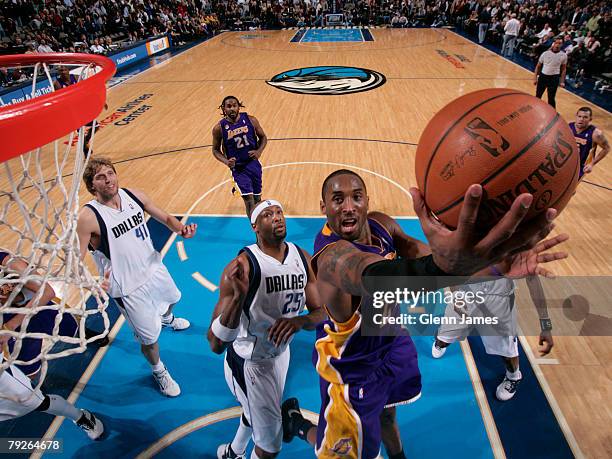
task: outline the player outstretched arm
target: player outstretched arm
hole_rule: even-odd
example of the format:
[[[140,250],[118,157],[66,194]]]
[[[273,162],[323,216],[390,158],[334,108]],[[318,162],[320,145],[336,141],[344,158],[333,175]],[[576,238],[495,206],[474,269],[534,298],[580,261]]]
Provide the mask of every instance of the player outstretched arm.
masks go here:
[[[387,229],[392,236],[394,245],[399,255],[399,256],[407,258],[418,258],[432,254],[429,245],[407,235],[403,230],[396,220],[384,213],[376,211],[368,213],[368,217],[375,220]]]
[[[249,152],[249,157],[256,159],[260,158],[267,144],[267,137],[257,118],[251,115],[248,115],[255,130],[258,140],[258,148]]]
[[[154,204],[152,200],[142,191],[134,189],[129,189],[142,203],[145,211],[158,221],[166,226],[172,231],[179,234],[186,239],[191,238],[196,234],[197,224],[184,225],[176,218]]]
[[[321,297],[324,304],[331,304],[338,289],[345,293],[362,297],[368,290],[363,281],[363,276],[469,276],[497,262],[513,277],[551,274],[540,266],[540,264],[568,257],[564,252],[550,253],[547,251],[568,239],[564,234],[541,242],[553,228],[552,221],[556,215],[556,210],[550,209],[529,222],[521,224],[533,200],[531,195],[519,195],[504,217],[480,240],[479,232],[478,211],[482,194],[482,186],[473,184],[466,192],[457,230],[449,229],[432,216],[419,190],[414,187],[411,191],[415,210],[430,245],[432,255],[412,259],[384,260],[376,255],[362,252],[346,241],[338,241],[321,254],[317,263]],[[436,289],[458,283],[464,283],[465,279],[438,278],[429,288]]]
[[[567,235],[560,235],[537,245],[533,250],[522,252],[512,256],[508,256],[493,266],[487,266],[472,274],[472,278],[497,276],[501,273],[510,278],[521,278],[538,269],[538,274],[548,277],[553,274],[541,267],[538,267],[537,256],[555,245],[567,240]],[[400,226],[394,219],[383,213],[379,212],[371,212],[368,217],[373,218],[383,225],[389,231],[393,238],[394,244],[400,257],[409,258],[415,258],[424,257],[432,253],[429,245],[407,235]],[[561,258],[565,258],[565,256],[559,254]]]
[[[87,207],[83,207],[79,212],[77,223],[77,234],[79,239],[80,255],[81,260],[83,260],[88,251],[88,247],[91,241],[93,235],[98,235],[100,231],[98,223],[95,215],[91,209]]]
[[[224,270],[221,277],[219,299],[214,309],[207,337],[212,351],[218,354],[223,353],[227,345],[234,341],[237,337],[242,309],[242,305],[248,291],[249,283],[249,266],[245,254],[241,254],[227,265]]]
[[[323,321],[326,317],[325,311],[322,307],[314,273],[311,266],[311,256],[305,251],[298,247],[306,259],[308,272],[308,280],[305,289],[305,295],[306,307],[309,311],[308,314],[290,318],[278,318],[269,331],[268,339],[277,346],[286,343],[290,337],[301,329],[310,330],[314,330],[317,324]]]
[[[566,63],[562,63],[560,69],[560,75],[559,84],[561,87],[565,87],[565,81],[567,68],[567,64]]]

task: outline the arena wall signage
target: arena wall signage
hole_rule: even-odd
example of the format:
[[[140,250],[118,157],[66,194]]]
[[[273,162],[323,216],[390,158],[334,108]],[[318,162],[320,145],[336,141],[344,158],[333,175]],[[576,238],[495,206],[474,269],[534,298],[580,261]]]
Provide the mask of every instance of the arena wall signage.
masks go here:
[[[168,37],[163,37],[154,39],[140,45],[108,56],[112,60],[115,62],[119,70],[148,57],[161,52],[170,48],[171,43]],[[0,91],[0,105],[9,105],[22,102],[31,98],[32,85],[31,81],[16,88],[12,88],[6,91]],[[34,98],[52,92],[51,86],[46,78],[37,83]],[[70,71],[78,76],[78,70]]]

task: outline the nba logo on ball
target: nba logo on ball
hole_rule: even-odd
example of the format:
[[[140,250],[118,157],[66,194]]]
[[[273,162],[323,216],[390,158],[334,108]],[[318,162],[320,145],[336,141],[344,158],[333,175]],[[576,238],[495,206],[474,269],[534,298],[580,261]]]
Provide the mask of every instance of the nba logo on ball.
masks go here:
[[[579,155],[572,131],[560,115],[549,105],[535,97],[512,89],[487,89],[464,95],[445,106],[432,118],[421,135],[416,154],[416,179],[428,206],[438,219],[450,227],[456,227],[466,191],[471,184],[480,184],[484,190],[480,210],[480,218],[487,228],[495,225],[509,209],[519,195],[526,193],[533,195],[533,202],[525,218],[529,220],[549,208],[553,208],[560,212],[568,203],[579,180]]]
[[[277,74],[266,82],[270,85],[285,91],[301,94],[326,95],[343,95],[371,90],[382,86],[386,81],[385,76],[378,72],[364,68],[337,66],[321,66],[319,67],[309,67],[290,70]]]
[[[483,120],[478,117],[476,117],[468,123],[464,129],[466,133],[479,142],[481,146],[493,156],[496,157],[506,151],[509,147],[509,142],[494,129]]]

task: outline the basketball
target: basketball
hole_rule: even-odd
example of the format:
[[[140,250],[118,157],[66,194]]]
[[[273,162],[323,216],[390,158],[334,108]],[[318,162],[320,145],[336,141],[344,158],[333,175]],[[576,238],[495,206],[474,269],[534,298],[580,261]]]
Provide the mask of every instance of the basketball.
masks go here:
[[[0,0],[0,451],[76,459],[83,457],[175,457],[188,452],[216,459],[240,459],[265,457],[377,459],[383,457],[446,457],[451,442],[453,459],[488,457],[610,457],[612,409],[601,410],[600,400],[610,399],[610,358],[596,359],[612,337],[612,96],[612,75],[609,64],[611,0],[572,1],[468,0],[455,1],[209,0]],[[440,418],[454,427],[447,439],[440,441]]]
[[[479,183],[484,188],[480,212],[488,228],[493,226],[507,211],[516,197],[523,193],[531,193],[535,198],[524,221],[527,221],[551,206],[560,213],[572,196],[579,178],[579,154],[572,132],[563,118],[548,104],[537,98],[513,89],[486,89],[467,94],[449,103],[432,118],[421,135],[417,149],[415,169],[417,182],[431,211],[449,227],[456,228],[466,189],[472,184]]]

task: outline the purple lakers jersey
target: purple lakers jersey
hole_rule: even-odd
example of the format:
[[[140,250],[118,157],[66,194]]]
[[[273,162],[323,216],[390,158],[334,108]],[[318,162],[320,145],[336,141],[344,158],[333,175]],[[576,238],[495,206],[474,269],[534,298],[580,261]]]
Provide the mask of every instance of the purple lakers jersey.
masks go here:
[[[373,245],[366,245],[355,242],[351,243],[361,251],[377,254],[385,258],[395,258],[396,251],[395,250],[392,237],[385,227],[372,218],[368,218],[368,223],[370,227],[372,240]],[[342,239],[333,232],[326,223],[316,237],[314,246],[313,269],[316,265],[316,260],[321,252],[330,245]]]
[[[69,74],[69,82],[67,83],[59,78],[57,78],[57,81],[62,89],[66,87],[74,84],[78,82],[77,78],[75,75],[71,74]]]
[[[257,139],[255,129],[247,113],[240,113],[238,118],[235,123],[231,123],[227,119],[223,118],[220,122],[223,138],[224,152],[227,158],[236,158],[236,166],[243,166],[253,160],[249,156],[250,151],[257,149]]]
[[[341,323],[328,319],[317,326],[315,349],[313,353],[313,362],[322,378],[333,384],[345,384],[363,381],[385,362],[390,352],[398,353],[408,359],[416,359],[416,349],[410,337],[406,335],[394,336],[363,336],[361,326],[362,315],[359,309],[372,298],[362,297],[353,297],[353,305],[359,305],[351,318],[347,322]],[[396,252],[391,235],[383,225],[370,217],[368,221],[372,238],[372,245],[351,242],[355,247],[364,252],[373,253],[385,258],[392,259],[396,257]],[[326,249],[341,239],[326,223],[315,239],[314,252],[312,263],[313,270],[317,273],[317,259]],[[415,373],[419,373],[415,363]]]
[[[590,159],[589,156],[592,152],[593,148],[593,134],[596,128],[595,126],[589,125],[586,129],[579,133],[578,134],[574,122],[570,122],[569,126],[573,133],[580,152],[580,176],[582,176],[584,167]]]

